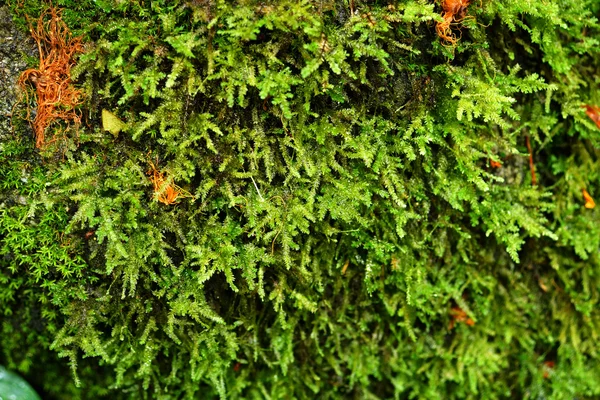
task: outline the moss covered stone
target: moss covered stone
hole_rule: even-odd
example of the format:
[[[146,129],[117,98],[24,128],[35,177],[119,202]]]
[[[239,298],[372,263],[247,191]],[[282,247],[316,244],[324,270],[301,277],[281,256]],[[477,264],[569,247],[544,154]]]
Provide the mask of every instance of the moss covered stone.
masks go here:
[[[65,139],[53,149],[34,151],[32,138],[17,130],[0,146],[0,363],[21,371],[55,398],[172,399],[186,398],[321,399],[485,398],[590,399],[600,396],[599,363],[600,216],[583,193],[594,199],[600,192],[600,131],[584,107],[599,104],[599,3],[594,0],[527,2],[512,0],[477,1],[459,10],[445,34],[457,43],[438,37],[445,4],[429,1],[306,0],[302,1],[81,1],[57,0],[67,24],[87,42],[72,75],[86,96],[81,127],[61,126]],[[15,20],[25,26],[24,13],[35,19],[45,5],[33,0],[12,2]],[[103,128],[102,113],[120,122],[116,134]]]

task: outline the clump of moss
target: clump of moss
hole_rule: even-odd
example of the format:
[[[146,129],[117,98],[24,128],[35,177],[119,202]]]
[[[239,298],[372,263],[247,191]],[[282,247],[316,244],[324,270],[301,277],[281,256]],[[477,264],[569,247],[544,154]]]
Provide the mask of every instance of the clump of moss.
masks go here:
[[[65,22],[88,42],[73,72],[87,99],[81,110],[87,119],[77,142],[41,156],[27,147],[27,137],[16,138],[0,150],[3,190],[0,200],[0,300],[3,307],[1,361],[33,376],[36,360],[44,360],[49,371],[38,382],[60,398],[406,398],[592,398],[600,393],[597,347],[600,231],[597,211],[582,194],[599,196],[599,130],[581,106],[598,104],[598,5],[593,1],[529,3],[507,0],[469,4],[454,44],[442,41],[435,30],[445,8],[427,1],[246,1],[235,5],[222,1],[102,1],[75,3],[63,0]],[[160,203],[168,188],[156,184],[156,172],[190,196]],[[102,112],[119,121],[119,129],[110,133],[102,123]],[[24,0],[19,7],[34,16],[41,11],[37,2]]]

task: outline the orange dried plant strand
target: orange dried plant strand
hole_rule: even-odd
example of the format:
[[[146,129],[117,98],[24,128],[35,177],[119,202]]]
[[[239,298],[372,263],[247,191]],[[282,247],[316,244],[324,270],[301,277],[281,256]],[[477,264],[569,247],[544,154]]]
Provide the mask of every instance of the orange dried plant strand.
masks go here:
[[[442,15],[443,21],[438,23],[436,26],[436,32],[441,39],[451,44],[456,43],[456,39],[452,33],[452,31],[450,27],[454,17],[453,13],[445,12]]]
[[[467,313],[459,307],[457,306],[451,308],[450,312],[451,318],[451,320],[449,324],[449,328],[451,331],[457,322],[463,322],[467,324],[469,326],[474,326],[475,322],[472,318],[468,317]]]
[[[532,186],[536,186],[537,182],[536,178],[535,169],[533,158],[533,154],[529,136],[527,134],[526,137],[526,144],[529,154],[529,162],[531,174],[532,182]]]
[[[153,184],[155,194],[158,201],[166,205],[171,205],[176,203],[178,198],[183,195],[183,190],[173,184],[168,183],[164,173],[158,171],[153,163],[150,163],[152,171],[150,179]]]
[[[350,262],[350,260],[347,260],[343,266],[342,271],[341,270],[342,275],[346,275],[345,274],[349,266]]]
[[[495,161],[490,158],[490,166],[493,168],[498,168],[502,167],[502,163]]]
[[[56,120],[62,120],[80,125],[81,118],[75,107],[82,103],[83,92],[73,87],[71,83],[71,69],[74,64],[73,56],[83,51],[81,37],[71,37],[70,32],[60,16],[61,10],[51,6],[41,14],[34,29],[34,24],[30,20],[30,32],[37,45],[39,53],[39,67],[23,71],[17,82],[28,101],[27,88],[28,84],[34,84],[37,101],[37,110],[35,119],[31,122],[31,109],[27,109],[27,119],[32,123],[36,139],[36,147],[41,148],[53,141],[46,140],[45,133],[47,128]]]
[[[600,107],[596,106],[588,105],[584,105],[585,111],[588,117],[595,123],[598,128],[600,128]]]
[[[451,308],[450,313],[455,320],[461,321],[465,320],[467,317],[467,315],[465,311],[460,308],[461,307],[456,306]]]
[[[443,21],[437,23],[436,28],[436,32],[442,40],[450,44],[455,44],[458,40],[452,32],[451,26],[454,21],[459,22],[455,17],[463,11],[469,4],[471,0],[443,0],[442,5],[443,12],[442,15]]]

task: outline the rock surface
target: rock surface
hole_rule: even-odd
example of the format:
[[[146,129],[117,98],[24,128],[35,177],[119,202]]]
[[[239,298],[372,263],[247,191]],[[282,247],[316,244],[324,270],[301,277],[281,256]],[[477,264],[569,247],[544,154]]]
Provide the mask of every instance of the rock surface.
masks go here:
[[[16,82],[21,72],[27,68],[26,56],[35,56],[37,52],[34,41],[25,33],[17,29],[12,20],[8,6],[2,6],[0,9],[0,141],[11,133],[11,113],[14,105],[17,100],[17,91]]]

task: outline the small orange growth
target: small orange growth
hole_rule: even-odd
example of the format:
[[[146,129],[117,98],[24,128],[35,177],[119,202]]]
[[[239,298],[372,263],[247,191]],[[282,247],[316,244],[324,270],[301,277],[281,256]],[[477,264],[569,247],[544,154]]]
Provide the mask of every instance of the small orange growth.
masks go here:
[[[348,259],[343,266],[342,271],[341,270],[342,275],[345,275],[346,272],[350,263]]]
[[[465,311],[460,308],[461,307],[456,306],[451,308],[450,313],[452,317],[452,318],[449,325],[449,329],[453,329],[455,325],[456,322],[463,322],[467,324],[469,326],[473,326],[475,325],[475,321],[473,319],[469,318]]]
[[[582,193],[585,200],[585,202],[584,207],[590,209],[596,208],[595,207],[595,201],[587,191],[586,189],[582,189]]]
[[[28,69],[22,72],[17,82],[28,101],[27,88],[28,84],[35,86],[35,92],[37,99],[37,110],[34,121],[30,119],[31,109],[27,110],[27,119],[32,123],[35,135],[37,148],[41,148],[55,140],[47,141],[45,137],[46,130],[54,121],[61,120],[73,122],[78,126],[82,119],[74,108],[82,103],[83,92],[73,87],[71,80],[71,69],[74,64],[73,57],[83,51],[83,47],[81,37],[72,37],[60,14],[61,10],[51,7],[40,15],[35,28],[30,20],[30,32],[38,47],[39,55],[39,67]]]
[[[397,271],[399,268],[399,262],[397,258],[393,256],[392,257],[391,264],[392,270]]]
[[[543,372],[543,377],[544,379],[548,379],[550,376],[550,372],[555,366],[555,362],[553,361],[545,361],[543,364],[544,374]]]
[[[549,288],[548,287],[545,283],[542,278],[539,278],[538,281],[538,283],[540,287],[544,292],[548,292]]]
[[[491,159],[490,160],[490,166],[493,168],[500,168],[502,165],[502,163],[495,161]]]
[[[441,39],[451,44],[455,44],[457,40],[456,36],[452,32],[451,26],[453,22],[460,22],[464,17],[466,9],[470,2],[470,0],[443,0],[442,5],[443,11],[442,15],[443,21],[436,24],[436,32]]]
[[[600,128],[600,107],[598,106],[586,105],[582,106],[582,107],[586,109],[586,113],[591,120],[595,123],[598,128]]]
[[[184,190],[173,183],[168,181],[164,172],[159,172],[153,163],[150,163],[152,169],[147,173],[150,175],[150,179],[154,187],[154,193],[156,200],[166,205],[171,205],[176,203],[178,198],[189,197],[193,197]]]

